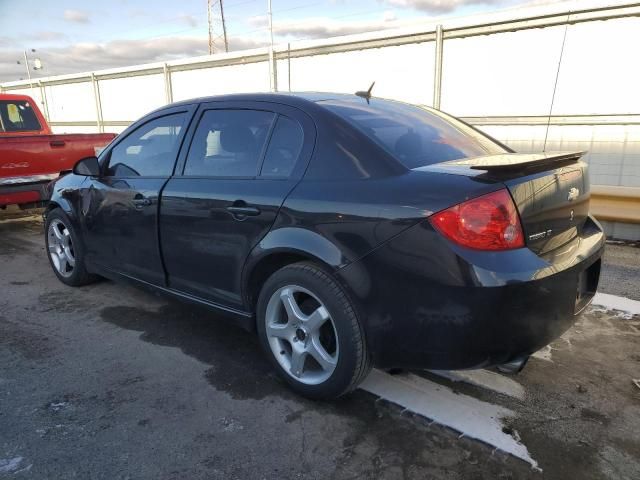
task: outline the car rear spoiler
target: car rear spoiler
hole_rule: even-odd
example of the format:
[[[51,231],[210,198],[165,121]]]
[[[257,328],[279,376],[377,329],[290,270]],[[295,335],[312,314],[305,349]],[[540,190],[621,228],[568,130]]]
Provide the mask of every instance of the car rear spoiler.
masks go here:
[[[523,153],[510,153],[490,155],[469,158],[451,161],[439,164],[443,166],[466,166],[474,170],[483,170],[489,172],[498,172],[517,171],[527,169],[540,168],[565,165],[577,162],[586,152],[581,151],[579,152],[551,152],[527,154]]]

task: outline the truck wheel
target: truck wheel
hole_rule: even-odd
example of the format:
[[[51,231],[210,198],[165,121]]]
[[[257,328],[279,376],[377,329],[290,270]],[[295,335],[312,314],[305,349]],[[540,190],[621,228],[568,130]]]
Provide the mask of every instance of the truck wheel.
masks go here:
[[[67,215],[61,209],[57,208],[47,213],[45,228],[45,241],[49,260],[54,272],[60,281],[71,286],[81,286],[94,282],[97,277],[88,273],[85,266],[83,249],[82,244]]]
[[[314,399],[325,399],[338,397],[355,389],[370,371],[371,366],[362,328],[352,304],[343,289],[326,271],[311,263],[304,262],[290,265],[279,270],[268,279],[261,291],[257,307],[257,329],[263,348],[281,377],[299,394]]]

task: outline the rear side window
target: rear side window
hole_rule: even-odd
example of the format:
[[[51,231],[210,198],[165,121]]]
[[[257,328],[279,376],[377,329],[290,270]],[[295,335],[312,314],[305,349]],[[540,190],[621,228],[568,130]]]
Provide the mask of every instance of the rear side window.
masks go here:
[[[33,109],[28,101],[8,101],[4,100],[0,102],[0,131],[7,132],[38,131],[42,129]]]
[[[168,177],[173,173],[173,169],[179,147],[180,136],[187,117],[187,113],[178,113],[157,118],[146,123],[129,134],[111,150],[107,175],[115,177],[152,176]]]
[[[414,168],[451,160],[505,152],[500,145],[461,122],[437,112],[398,102],[372,99],[369,105],[358,99],[353,101],[327,101],[319,102],[367,135],[408,168]]]
[[[209,110],[204,113],[196,130],[190,147],[185,166],[184,175],[193,176],[236,177],[255,177],[258,173],[258,165],[266,143],[268,135],[276,115],[271,112],[252,110]]]
[[[267,177],[284,177],[289,176],[292,172],[302,149],[304,137],[302,128],[297,122],[287,117],[280,115],[278,119],[272,134],[262,167],[261,171],[261,175]]]

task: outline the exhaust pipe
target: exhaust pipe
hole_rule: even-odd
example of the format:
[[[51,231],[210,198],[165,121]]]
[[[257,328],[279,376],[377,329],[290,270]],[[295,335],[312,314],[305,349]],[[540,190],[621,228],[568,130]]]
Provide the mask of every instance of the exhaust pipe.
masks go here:
[[[516,374],[520,372],[525,366],[529,358],[529,354],[524,356],[518,357],[511,361],[503,364],[497,365],[496,367],[501,373],[510,374]]]

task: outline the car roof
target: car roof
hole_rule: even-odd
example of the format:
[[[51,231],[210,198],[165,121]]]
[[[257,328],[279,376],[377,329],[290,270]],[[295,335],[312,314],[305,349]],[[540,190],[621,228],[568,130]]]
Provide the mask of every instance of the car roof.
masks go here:
[[[0,93],[0,100],[13,100],[28,101],[32,101],[32,99],[30,96],[18,94]]]
[[[359,101],[366,102],[366,99],[357,96],[353,94],[322,92],[275,92],[273,93],[265,92],[257,93],[245,93],[220,95],[195,98],[173,103],[162,108],[184,105],[226,101],[255,101],[279,103],[296,107],[302,107],[328,100],[350,102]]]

